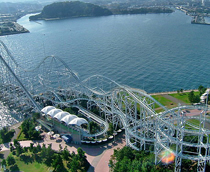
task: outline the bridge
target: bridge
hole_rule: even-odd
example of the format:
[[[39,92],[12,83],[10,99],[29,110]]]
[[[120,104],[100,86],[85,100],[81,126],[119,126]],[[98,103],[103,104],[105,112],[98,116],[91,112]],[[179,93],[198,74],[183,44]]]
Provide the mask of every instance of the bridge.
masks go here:
[[[0,64],[1,68],[0,73],[0,100],[3,105],[9,107],[6,109],[18,113],[12,117],[20,118],[21,114],[35,112],[40,112],[42,108],[48,105],[77,107],[81,113],[89,117],[104,126],[104,130],[94,134],[82,133],[85,136],[96,136],[103,135],[108,129],[109,122],[113,124],[115,130],[122,128],[125,130],[126,144],[136,150],[146,150],[154,152],[156,164],[160,163],[165,157],[161,152],[167,151],[175,155],[175,171],[181,171],[182,159],[193,160],[197,162],[197,171],[204,172],[207,164],[210,160],[209,137],[210,131],[206,126],[210,120],[207,116],[208,106],[180,106],[169,110],[149,95],[143,90],[131,88],[128,86],[122,85],[106,77],[99,75],[94,75],[82,81],[78,76],[61,58],[53,56],[46,57],[33,69],[29,70],[23,67],[18,63],[4,43],[0,40]],[[185,110],[196,110],[199,112],[197,116],[189,116],[184,113]],[[90,111],[93,106],[98,108],[101,116],[94,114]],[[190,123],[190,119],[199,121],[198,125]],[[79,104],[82,101],[86,102],[86,109]],[[155,112],[155,108],[162,109],[161,113]]]

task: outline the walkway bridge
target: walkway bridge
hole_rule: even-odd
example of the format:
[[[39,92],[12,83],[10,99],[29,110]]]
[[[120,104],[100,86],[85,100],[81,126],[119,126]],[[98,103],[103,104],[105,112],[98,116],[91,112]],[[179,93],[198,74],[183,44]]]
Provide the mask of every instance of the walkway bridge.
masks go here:
[[[208,109],[207,106],[183,106],[171,109],[166,108],[154,99],[143,90],[135,89],[120,84],[110,79],[103,76],[97,75],[92,76],[82,81],[75,72],[71,70],[63,60],[54,56],[49,56],[43,59],[37,67],[31,70],[22,67],[14,58],[4,43],[0,41],[0,64],[1,68],[0,75],[1,76],[0,83],[1,90],[0,102],[7,102],[4,105],[10,104],[12,109],[22,113],[34,111],[39,112],[44,107],[48,105],[71,106],[77,107],[84,114],[88,116],[104,126],[104,130],[93,135],[82,133],[87,136],[97,136],[105,133],[108,129],[108,123],[112,123],[115,130],[120,127],[125,129],[126,144],[137,150],[149,150],[155,152],[155,163],[157,164],[166,157],[161,155],[165,149],[175,155],[175,171],[181,171],[182,159],[188,159],[197,161],[197,167],[198,171],[205,171],[206,164],[210,159],[209,138],[210,130],[206,127],[209,120],[206,114]],[[97,107],[104,118],[102,119],[89,111],[93,107]],[[183,113],[185,109],[198,111],[198,116],[190,116]],[[191,119],[199,121],[199,125],[188,125]],[[83,108],[78,104],[82,101],[87,103],[87,109]],[[155,108],[162,109],[163,113],[156,113]]]

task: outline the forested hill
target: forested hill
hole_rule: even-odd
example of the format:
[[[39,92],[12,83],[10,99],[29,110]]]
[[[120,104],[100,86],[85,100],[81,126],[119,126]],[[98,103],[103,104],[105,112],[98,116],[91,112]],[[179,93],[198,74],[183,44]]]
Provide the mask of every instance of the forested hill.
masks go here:
[[[34,16],[30,16],[29,20],[39,20],[46,19],[44,20],[53,19],[58,19],[74,17],[83,17],[96,16],[100,16],[111,15],[112,13],[110,10],[102,8],[102,7],[89,3],[85,3],[77,1],[68,1],[64,2],[58,2],[45,6],[40,14]]]

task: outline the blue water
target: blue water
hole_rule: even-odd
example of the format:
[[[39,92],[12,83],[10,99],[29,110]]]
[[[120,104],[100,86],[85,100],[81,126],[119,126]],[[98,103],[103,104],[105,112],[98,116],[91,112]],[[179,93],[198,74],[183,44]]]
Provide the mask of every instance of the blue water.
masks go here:
[[[121,84],[143,89],[150,92],[170,91],[180,89],[194,89],[201,85],[206,87],[210,87],[210,77],[209,73],[210,59],[209,61],[210,53],[209,43],[210,37],[210,26],[191,24],[191,18],[180,11],[176,11],[170,14],[124,15],[117,15],[101,17],[95,17],[79,18],[51,21],[46,21],[30,22],[27,15],[17,21],[31,32],[29,33],[0,37],[5,43],[15,56],[15,57],[22,65],[27,64],[26,68],[32,68],[46,56],[51,55],[56,55],[63,59],[69,65],[72,70],[76,70],[82,80],[92,75],[97,74],[103,75],[112,79]]]

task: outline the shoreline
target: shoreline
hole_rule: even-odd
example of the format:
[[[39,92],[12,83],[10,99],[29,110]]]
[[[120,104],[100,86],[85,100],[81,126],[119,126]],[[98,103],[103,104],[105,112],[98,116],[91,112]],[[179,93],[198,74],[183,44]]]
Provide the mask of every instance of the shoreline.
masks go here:
[[[153,95],[159,95],[172,94],[177,93],[177,91],[168,91],[164,92],[160,92],[152,93],[148,93],[146,94]],[[183,93],[191,92],[192,91],[196,91],[196,92],[200,90],[196,89],[190,89],[188,90],[183,90]],[[207,89],[208,89],[208,88],[207,87]]]

